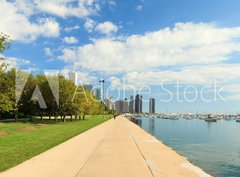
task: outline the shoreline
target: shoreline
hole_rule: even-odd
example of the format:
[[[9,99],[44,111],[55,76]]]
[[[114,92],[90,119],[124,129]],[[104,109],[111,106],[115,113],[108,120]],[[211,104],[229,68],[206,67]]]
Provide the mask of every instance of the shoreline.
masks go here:
[[[201,168],[197,166],[192,162],[188,160],[188,158],[180,154],[176,151],[170,147],[165,144],[160,140],[145,130],[135,123],[134,118],[130,116],[122,116],[131,122],[142,130],[146,133],[153,137],[152,142],[157,142],[161,143],[161,146],[164,146],[170,150],[168,151],[173,151],[175,153],[179,156],[185,159],[186,161],[179,164],[179,166],[183,167],[184,168],[188,169],[194,172],[197,176],[202,177],[212,177],[211,175],[207,173]]]

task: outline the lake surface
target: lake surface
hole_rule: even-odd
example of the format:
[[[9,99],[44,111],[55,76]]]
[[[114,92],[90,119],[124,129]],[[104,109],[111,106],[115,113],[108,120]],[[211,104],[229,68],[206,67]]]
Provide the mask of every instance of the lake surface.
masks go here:
[[[137,124],[144,129],[153,135],[167,145],[171,147],[179,153],[186,157],[196,165],[200,167],[205,171],[210,174],[216,177],[240,177],[240,124],[233,120],[232,121],[220,120],[216,122],[206,122],[202,120],[195,119],[191,120],[179,119],[181,120],[170,120],[155,118],[137,118]]]

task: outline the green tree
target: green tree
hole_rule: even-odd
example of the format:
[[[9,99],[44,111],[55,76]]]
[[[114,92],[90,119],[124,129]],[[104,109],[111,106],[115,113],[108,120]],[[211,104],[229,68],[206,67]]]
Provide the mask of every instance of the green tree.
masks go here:
[[[4,58],[1,57],[1,53],[6,49],[10,47],[11,42],[10,37],[2,33],[0,33],[0,114],[6,113],[14,110],[14,99],[13,101],[14,93],[14,87],[11,79],[14,79],[13,70],[9,71],[7,71],[7,69],[8,65],[4,63]]]

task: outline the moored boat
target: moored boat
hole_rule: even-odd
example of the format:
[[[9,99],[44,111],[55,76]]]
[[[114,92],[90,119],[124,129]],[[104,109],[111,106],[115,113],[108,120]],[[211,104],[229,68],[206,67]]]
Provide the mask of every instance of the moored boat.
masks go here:
[[[217,122],[217,118],[213,117],[215,116],[209,115],[208,116],[208,117],[204,119],[206,122]]]

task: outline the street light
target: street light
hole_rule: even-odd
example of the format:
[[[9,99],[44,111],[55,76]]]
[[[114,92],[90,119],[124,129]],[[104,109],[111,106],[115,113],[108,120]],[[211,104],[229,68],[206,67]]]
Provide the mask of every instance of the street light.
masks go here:
[[[98,81],[102,84],[102,101],[101,102],[104,106],[104,111],[105,111],[104,98],[104,86],[105,80],[101,79],[103,80]],[[104,114],[106,113],[103,113],[103,117],[104,119]]]
[[[105,80],[101,80],[99,81],[102,85],[102,102],[104,105],[105,101],[104,98],[105,100],[104,90],[104,86]]]

